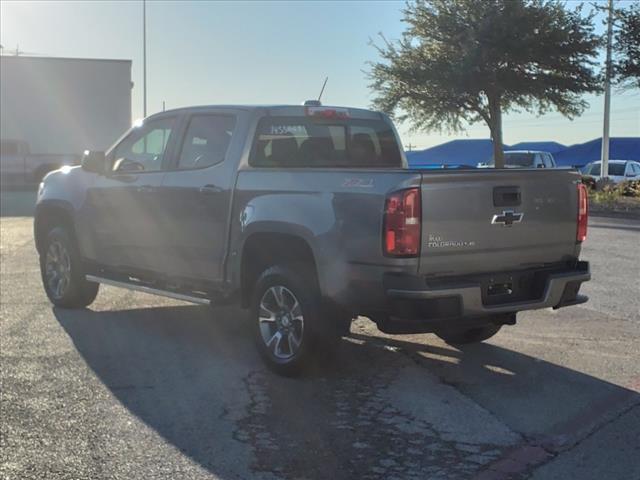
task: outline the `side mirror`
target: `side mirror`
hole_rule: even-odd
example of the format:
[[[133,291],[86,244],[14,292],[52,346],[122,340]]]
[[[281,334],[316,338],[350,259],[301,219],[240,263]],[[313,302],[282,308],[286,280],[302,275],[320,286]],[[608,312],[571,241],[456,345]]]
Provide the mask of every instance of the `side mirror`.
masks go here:
[[[81,162],[81,167],[85,170],[93,173],[104,174],[106,170],[106,161],[105,152],[99,151],[90,151],[86,150],[83,155]]]
[[[113,169],[114,172],[126,173],[139,172],[144,171],[144,165],[139,162],[134,161],[126,158],[120,158],[114,162]]]

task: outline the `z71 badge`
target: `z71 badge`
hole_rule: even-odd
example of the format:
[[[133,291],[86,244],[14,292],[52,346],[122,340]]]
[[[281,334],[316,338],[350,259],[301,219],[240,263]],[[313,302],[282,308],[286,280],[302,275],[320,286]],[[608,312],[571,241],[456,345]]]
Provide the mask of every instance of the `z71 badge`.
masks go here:
[[[342,187],[350,188],[374,188],[374,182],[372,178],[345,178],[342,184]]]

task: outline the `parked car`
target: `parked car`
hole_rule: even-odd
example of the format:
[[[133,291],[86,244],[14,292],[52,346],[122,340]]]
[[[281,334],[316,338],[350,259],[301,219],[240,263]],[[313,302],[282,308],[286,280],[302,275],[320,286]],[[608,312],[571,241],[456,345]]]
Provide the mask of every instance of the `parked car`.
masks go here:
[[[582,283],[590,279],[589,263],[578,259],[587,228],[587,197],[578,172],[571,170],[463,169],[409,170],[392,122],[382,113],[352,108],[313,106],[212,106],[179,109],[153,115],[124,135],[108,152],[87,152],[80,167],[48,174],[38,193],[34,230],[44,288],[53,305],[68,308],[84,308],[94,300],[102,283],[198,303],[217,305],[236,302],[250,310],[250,318],[260,352],[270,367],[283,374],[297,373],[313,356],[329,354],[356,315],[369,316],[384,333],[434,332],[450,344],[481,342],[496,334],[504,324],[515,324],[517,311],[581,304],[588,299],[578,293]]]
[[[608,179],[614,183],[620,183],[627,180],[633,180],[640,179],[640,162],[628,160],[608,160]],[[595,181],[601,176],[601,160],[587,164],[582,170],[583,175],[594,178]]]
[[[504,158],[505,168],[557,168],[556,163],[552,154],[548,152],[523,150],[504,151]],[[477,168],[493,168],[495,164],[493,158],[485,163],[479,163]]]
[[[68,155],[31,154],[29,149],[29,145],[26,141],[4,139],[0,141],[0,175],[2,186],[27,186],[39,184],[46,175],[50,172],[64,166],[78,165],[80,160],[80,156]]]

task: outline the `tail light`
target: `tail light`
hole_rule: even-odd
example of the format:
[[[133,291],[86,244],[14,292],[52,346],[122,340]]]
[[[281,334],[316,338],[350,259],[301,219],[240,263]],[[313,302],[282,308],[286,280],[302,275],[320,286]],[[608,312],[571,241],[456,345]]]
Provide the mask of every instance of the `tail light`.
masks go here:
[[[383,232],[383,242],[384,254],[392,256],[417,256],[420,250],[421,228],[421,204],[419,188],[411,188],[390,194],[386,199],[384,215]]]
[[[586,240],[587,235],[588,213],[588,195],[586,186],[581,183],[577,185],[578,189],[578,204],[577,227],[577,231],[576,238],[577,242],[582,242]]]

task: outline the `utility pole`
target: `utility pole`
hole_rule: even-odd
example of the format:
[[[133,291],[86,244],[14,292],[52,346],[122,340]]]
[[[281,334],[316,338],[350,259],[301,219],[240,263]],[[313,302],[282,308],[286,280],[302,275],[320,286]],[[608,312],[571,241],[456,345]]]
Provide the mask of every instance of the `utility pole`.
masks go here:
[[[609,146],[610,120],[611,73],[612,67],[611,63],[612,47],[613,9],[613,0],[609,0],[608,5],[608,21],[607,34],[606,57],[605,86],[604,109],[604,118],[602,144],[601,157],[601,166],[600,179],[608,177]]]
[[[146,76],[146,0],[142,0],[143,8],[143,117],[147,117],[147,89],[146,85],[147,81]]]

